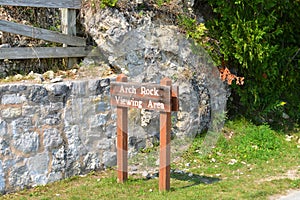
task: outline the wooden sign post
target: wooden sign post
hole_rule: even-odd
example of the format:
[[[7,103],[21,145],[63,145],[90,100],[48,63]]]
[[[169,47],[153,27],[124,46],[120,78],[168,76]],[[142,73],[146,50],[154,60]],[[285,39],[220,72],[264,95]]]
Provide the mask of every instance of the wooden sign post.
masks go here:
[[[118,176],[118,182],[124,182],[128,177],[128,149],[128,108],[119,106],[117,108],[117,156]],[[127,82],[127,78],[125,75],[121,75],[117,77],[117,81],[120,82]]]
[[[111,105],[117,106],[117,156],[118,178],[118,182],[123,182],[127,180],[128,176],[128,108],[134,108],[152,110],[160,111],[160,159],[159,182],[159,191],[170,190],[170,157],[171,125],[171,111],[179,111],[178,87],[172,87],[172,81],[168,78],[162,79],[160,84],[151,84],[131,83],[127,82],[127,77],[122,74],[117,77],[116,82],[112,82],[110,90],[111,96]]]

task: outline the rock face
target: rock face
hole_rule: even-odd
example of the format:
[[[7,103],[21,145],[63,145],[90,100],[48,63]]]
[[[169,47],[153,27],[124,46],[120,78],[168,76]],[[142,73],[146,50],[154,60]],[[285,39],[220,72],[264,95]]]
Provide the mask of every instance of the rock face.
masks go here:
[[[99,57],[104,58],[105,61],[120,72],[125,74],[129,77],[130,81],[138,82],[157,83],[164,77],[168,77],[172,79],[174,85],[179,85],[180,107],[180,111],[172,116],[173,125],[172,130],[173,135],[178,136],[194,136],[199,133],[212,127],[216,129],[222,125],[222,120],[220,117],[225,110],[227,95],[226,88],[219,78],[219,72],[212,62],[205,50],[189,41],[179,30],[176,26],[169,22],[166,16],[156,12],[144,10],[142,11],[135,11],[134,9],[122,11],[110,8],[101,10],[95,14],[90,10],[84,10],[85,24],[86,29],[98,45],[98,51]],[[129,130],[131,145],[137,147],[144,147],[146,144],[144,138],[150,138],[154,136],[159,136],[158,113],[146,111],[137,111],[131,110],[130,115],[131,125]],[[193,2],[188,3],[192,6]],[[218,116],[218,122],[215,120]]]

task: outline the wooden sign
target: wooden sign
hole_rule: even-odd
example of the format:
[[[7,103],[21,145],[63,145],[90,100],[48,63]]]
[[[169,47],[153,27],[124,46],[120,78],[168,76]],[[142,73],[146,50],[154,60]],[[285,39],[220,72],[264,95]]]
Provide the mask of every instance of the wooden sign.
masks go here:
[[[125,182],[128,178],[128,108],[133,108],[153,110],[160,111],[160,159],[159,182],[159,191],[170,190],[170,158],[171,126],[171,111],[179,111],[178,87],[171,87],[171,79],[167,78],[162,79],[160,84],[150,84],[128,83],[125,75],[122,74],[117,77],[116,82],[112,82],[110,86],[111,100],[111,105],[117,106],[117,156],[118,178],[118,182]]]
[[[111,90],[110,88],[111,95],[111,105],[123,107],[153,110],[171,112],[171,86],[166,86],[155,84],[149,84],[127,83],[116,82],[111,84]]]

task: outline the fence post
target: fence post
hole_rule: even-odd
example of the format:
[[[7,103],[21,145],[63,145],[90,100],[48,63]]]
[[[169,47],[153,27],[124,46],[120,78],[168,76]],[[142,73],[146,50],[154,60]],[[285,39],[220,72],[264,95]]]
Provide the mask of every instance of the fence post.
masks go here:
[[[74,9],[62,8],[61,11],[61,21],[62,33],[73,36],[76,36],[76,10]],[[69,59],[65,59],[67,63],[67,67],[70,68],[72,68],[76,63],[77,65],[77,58],[67,58]],[[68,45],[64,44],[63,46],[65,47]]]

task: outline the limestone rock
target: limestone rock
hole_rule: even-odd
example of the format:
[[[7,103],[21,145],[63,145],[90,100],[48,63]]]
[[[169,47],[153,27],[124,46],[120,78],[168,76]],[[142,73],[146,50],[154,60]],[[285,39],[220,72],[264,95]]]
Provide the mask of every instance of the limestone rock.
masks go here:
[[[188,135],[192,137],[211,127],[213,117],[218,116],[225,111],[227,96],[227,91],[224,85],[219,78],[219,72],[208,55],[203,48],[197,46],[190,41],[186,39],[185,35],[181,34],[176,26],[167,23],[163,24],[161,20],[157,20],[156,13],[151,11],[143,10],[143,14],[137,16],[136,11],[121,10],[109,8],[110,9],[102,9],[98,12],[92,14],[91,10],[84,10],[85,22],[84,22],[87,32],[91,35],[98,46],[99,57],[109,65],[116,67],[129,77],[129,81],[136,82],[158,83],[164,77],[168,77],[172,79],[174,85],[179,85],[180,107],[180,111],[172,115],[173,122],[172,133],[176,136],[184,136]],[[138,138],[146,139],[154,135],[159,132],[159,113],[154,112],[146,113],[143,111],[129,111],[130,124],[129,131],[131,138],[140,144],[131,144],[132,147],[144,148],[146,146]],[[189,7],[193,6],[194,1],[189,1]]]

